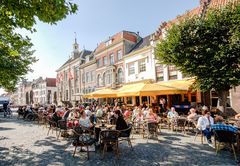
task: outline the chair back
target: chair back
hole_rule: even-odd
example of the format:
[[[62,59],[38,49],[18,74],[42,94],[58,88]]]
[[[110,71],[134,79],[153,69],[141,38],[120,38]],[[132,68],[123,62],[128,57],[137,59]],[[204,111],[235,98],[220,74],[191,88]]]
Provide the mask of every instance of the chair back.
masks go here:
[[[187,120],[184,118],[180,118],[178,119],[177,120],[177,126],[181,127],[185,126]]]
[[[58,122],[58,126],[60,129],[67,130],[67,121],[65,120],[59,120]]]
[[[158,124],[154,122],[150,122],[152,123],[147,123],[147,126],[148,130],[150,133],[158,131],[157,130]]]
[[[120,134],[120,132],[116,130],[104,130],[100,132],[100,137],[102,141],[106,141],[111,142],[118,141],[118,138]]]
[[[236,133],[235,133],[231,131],[217,130],[213,130],[215,137],[215,138],[218,142],[229,143],[235,143],[237,138],[237,137]]]

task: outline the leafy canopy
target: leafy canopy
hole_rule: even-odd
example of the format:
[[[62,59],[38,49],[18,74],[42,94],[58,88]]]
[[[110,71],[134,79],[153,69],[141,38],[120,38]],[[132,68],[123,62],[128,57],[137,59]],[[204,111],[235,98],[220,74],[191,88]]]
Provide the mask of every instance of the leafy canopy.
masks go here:
[[[196,84],[202,91],[210,90],[213,88],[217,91],[227,91],[233,87],[240,84],[240,5],[234,6],[234,7],[230,4],[221,9],[212,9],[207,12],[205,18],[195,17],[185,19],[178,24],[173,25],[167,32],[167,36],[158,43],[156,49],[156,55],[160,62],[167,64],[173,64],[181,71],[185,74],[196,78]]]
[[[4,88],[7,90],[13,90],[17,82],[26,74],[31,70],[30,65],[38,60],[33,56],[34,51],[31,49],[33,45],[28,37],[24,37],[15,31],[17,29],[23,29],[27,30],[31,32],[35,32],[37,30],[33,27],[35,26],[37,18],[40,21],[51,24],[55,24],[59,21],[65,18],[70,14],[76,13],[77,9],[77,5],[67,0],[1,0],[0,3],[0,68],[0,87]]]

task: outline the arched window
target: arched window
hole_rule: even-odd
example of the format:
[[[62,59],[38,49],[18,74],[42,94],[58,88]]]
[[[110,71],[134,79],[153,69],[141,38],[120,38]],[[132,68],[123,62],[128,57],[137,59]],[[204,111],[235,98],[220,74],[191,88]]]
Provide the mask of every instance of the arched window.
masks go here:
[[[123,72],[122,68],[119,68],[117,73],[117,77],[118,83],[121,83],[119,84],[123,83]]]
[[[100,73],[97,77],[97,86],[99,87],[101,84],[101,78]]]
[[[104,72],[102,80],[102,85],[105,86],[106,78],[106,74]]]

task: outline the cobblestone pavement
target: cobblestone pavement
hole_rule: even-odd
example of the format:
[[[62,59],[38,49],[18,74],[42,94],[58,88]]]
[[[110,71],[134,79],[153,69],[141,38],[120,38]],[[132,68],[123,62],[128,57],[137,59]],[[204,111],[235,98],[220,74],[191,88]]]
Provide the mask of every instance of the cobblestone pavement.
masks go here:
[[[120,158],[118,161],[112,152],[107,152],[104,159],[101,159],[100,151],[96,149],[96,152],[90,152],[90,160],[87,160],[87,154],[83,152],[78,152],[74,158],[71,151],[65,151],[65,148],[71,144],[71,141],[63,138],[59,140],[56,139],[55,133],[51,133],[47,137],[47,129],[42,126],[32,122],[28,122],[21,119],[16,119],[16,116],[9,119],[3,118],[2,114],[0,114],[0,166],[17,165],[36,165],[40,166],[53,165],[63,165],[67,166],[78,165],[83,165],[90,166],[97,165],[112,166],[116,165],[123,166],[142,166],[146,165],[150,166],[167,165],[237,165],[231,152],[222,150],[219,154],[216,155],[215,150],[207,145],[206,142],[202,145],[200,142],[200,138],[197,138],[195,142],[193,142],[193,135],[173,132],[163,129],[159,135],[157,140],[150,139],[147,144],[147,140],[135,134],[132,140],[134,150],[132,151],[125,143],[119,144],[120,152]]]

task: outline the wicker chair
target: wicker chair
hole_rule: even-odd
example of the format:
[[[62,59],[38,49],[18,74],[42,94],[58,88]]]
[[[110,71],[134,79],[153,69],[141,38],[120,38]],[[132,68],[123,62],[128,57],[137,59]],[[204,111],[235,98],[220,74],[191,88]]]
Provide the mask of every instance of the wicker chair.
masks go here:
[[[127,129],[122,130],[118,130],[120,133],[119,138],[119,142],[126,141],[128,141],[128,143],[132,150],[133,150],[133,149],[130,137],[132,129],[132,124],[129,124]]]
[[[100,132],[100,139],[102,146],[103,144],[102,158],[104,158],[104,155],[107,150],[107,148],[110,144],[110,146],[114,146],[115,148],[115,152],[118,159],[119,159],[119,155],[118,142],[118,138],[120,134],[120,132],[116,130],[104,130]]]
[[[193,120],[193,124],[195,129],[195,133],[194,140],[193,139],[194,143],[196,139],[199,134],[201,138],[201,142],[203,145],[203,142],[204,138],[205,138],[202,130],[198,128],[197,127],[197,122],[196,121],[194,122]]]
[[[73,155],[74,158],[76,151],[77,147],[81,147],[81,151],[83,146],[87,148],[87,158],[89,161],[89,146],[91,146],[96,142],[95,139],[96,138],[93,138],[91,133],[94,131],[85,128],[84,130],[79,126],[72,130],[73,134],[74,132],[75,137],[73,143],[72,143],[75,148]]]
[[[66,133],[68,129],[67,126],[67,121],[65,120],[59,120],[58,123],[59,135],[58,133],[57,139],[58,139],[62,132],[63,130],[64,132],[65,133]]]
[[[213,130],[214,136],[214,140],[216,151],[216,153],[218,153],[220,146],[221,143],[228,144],[229,144],[233,151],[234,156],[235,160],[237,160],[236,153],[235,154],[234,142],[235,144],[238,140],[238,137],[236,133],[230,131],[218,130]],[[217,144],[218,141],[218,146]]]
[[[146,125],[147,137],[147,141],[148,143],[148,139],[151,137],[149,136],[155,136],[156,137],[157,136],[158,124],[157,122],[148,122]]]
[[[176,133],[179,129],[180,130],[181,127],[181,131],[185,134],[186,132],[185,128],[187,121],[185,118],[179,118],[177,119],[176,120]]]
[[[49,124],[48,129],[49,127],[47,134],[48,136],[51,129],[53,134],[54,129],[56,132],[56,137],[57,135],[57,129],[58,131],[57,127],[57,123],[54,121],[49,117],[47,120],[48,122],[48,126]]]

